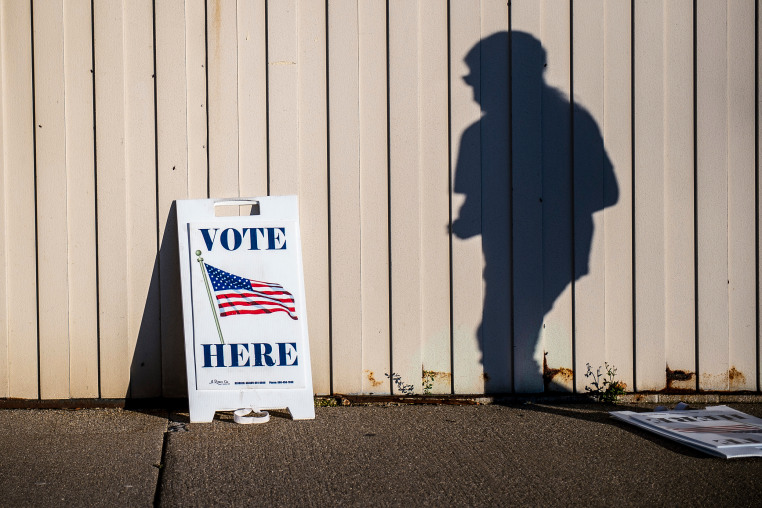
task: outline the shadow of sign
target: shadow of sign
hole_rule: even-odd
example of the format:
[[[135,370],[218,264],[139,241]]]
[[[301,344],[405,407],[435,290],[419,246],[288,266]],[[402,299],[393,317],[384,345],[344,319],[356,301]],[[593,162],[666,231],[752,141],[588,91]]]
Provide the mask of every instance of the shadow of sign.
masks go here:
[[[127,397],[136,398],[153,398],[157,397],[174,398],[187,396],[187,384],[185,371],[184,342],[180,281],[176,207],[174,201],[167,216],[158,253],[155,260],[145,306],[130,368],[130,385]]]

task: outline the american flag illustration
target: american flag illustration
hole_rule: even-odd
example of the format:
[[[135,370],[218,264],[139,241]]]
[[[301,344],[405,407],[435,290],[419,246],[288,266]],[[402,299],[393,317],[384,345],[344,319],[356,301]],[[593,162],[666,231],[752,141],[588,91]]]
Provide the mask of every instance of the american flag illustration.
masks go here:
[[[253,280],[238,276],[204,263],[216,297],[221,317],[239,314],[267,314],[275,312],[286,312],[292,319],[297,320],[293,295],[284,289],[280,284]]]

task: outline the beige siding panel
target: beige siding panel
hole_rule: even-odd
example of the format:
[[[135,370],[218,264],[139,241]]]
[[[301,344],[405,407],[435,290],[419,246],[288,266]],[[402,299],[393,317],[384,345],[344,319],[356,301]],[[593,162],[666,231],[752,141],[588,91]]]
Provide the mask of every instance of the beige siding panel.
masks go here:
[[[188,198],[189,181],[188,147],[188,131],[185,127],[188,123],[189,113],[188,108],[189,100],[186,91],[186,28],[187,22],[185,0],[170,0],[156,3],[155,10],[156,36],[156,95],[158,218],[160,244],[159,259],[161,326],[162,394],[169,397],[182,395],[185,389],[182,304],[177,296],[180,292],[180,275],[178,267],[177,219],[173,206],[173,200]]]
[[[482,365],[485,376],[485,391],[489,393],[506,393],[512,389],[511,321],[511,211],[510,156],[511,134],[509,124],[509,79],[508,8],[504,1],[483,0],[481,6],[480,95],[482,114],[480,122],[481,138],[481,153],[482,247],[486,265],[484,274],[485,294],[481,329]]]
[[[157,251],[153,82],[152,3],[130,4],[129,9],[114,3],[98,3],[95,10],[97,134],[99,237],[99,273],[101,305],[101,396],[106,397],[124,397],[129,383],[132,397],[160,395],[160,340],[158,305],[158,275],[155,271]]]
[[[389,68],[389,100],[390,226],[392,341],[392,369],[405,385],[412,385],[412,393],[421,393],[421,262],[420,209],[421,183],[420,177],[419,90],[419,1],[394,0],[389,3],[389,26],[394,27],[389,34],[389,60],[395,63]],[[392,391],[396,393],[402,391],[393,386]]]
[[[169,214],[173,199],[187,198],[188,178],[188,141],[187,131],[184,127],[187,123],[186,64],[185,58],[186,16],[184,0],[166,0],[157,3],[155,16],[156,30],[156,76],[157,142],[159,197],[159,216],[160,236],[163,237],[167,225],[165,221]]]
[[[66,140],[68,238],[68,271],[70,366],[70,397],[75,398],[93,398],[98,396],[98,357],[96,249],[93,92],[92,28],[91,2],[86,0],[64,3],[64,70],[65,76]]]
[[[330,394],[330,343],[328,229],[327,111],[326,90],[326,6],[323,0],[299,1],[298,12],[298,66],[299,136],[298,140],[299,162],[299,200],[306,296],[309,315],[308,319],[313,387],[316,394]]]
[[[180,274],[178,269],[177,232],[176,216],[172,204],[175,199],[198,199],[207,197],[206,106],[205,32],[206,28],[204,4],[196,1],[174,0],[156,3],[156,25],[157,131],[159,226],[160,247],[162,368],[162,392],[165,397],[181,397],[186,395],[186,385],[181,303],[177,297],[180,292]]]
[[[480,71],[478,63],[473,64],[477,67],[470,70],[465,58],[479,40],[481,32],[480,12],[472,7],[476,3],[468,0],[452,0],[450,4],[450,21],[457,20],[457,30],[450,30],[451,100],[450,104],[451,126],[452,221],[452,259],[453,385],[455,393],[483,393],[485,385],[479,329],[481,325],[484,295],[482,273],[484,266],[481,236],[481,177],[473,177],[480,173],[480,136],[478,124],[481,114],[479,103],[475,102],[472,88],[464,82],[463,77],[471,74],[477,87]]]
[[[762,390],[762,334],[757,337],[758,343],[757,345],[758,349],[757,359],[760,363],[757,366],[757,390]],[[757,247],[759,253],[762,248],[762,222],[758,214],[757,221],[758,225],[757,236]],[[757,192],[758,200],[762,195],[762,179],[758,178],[757,185]],[[762,66],[757,65],[757,83],[762,83]],[[756,41],[757,55],[759,55],[762,48],[762,39],[758,36]],[[758,149],[762,149],[762,140],[759,136],[762,134],[762,130],[757,129],[757,143]],[[762,299],[757,298],[758,312],[757,316],[762,316]],[[758,268],[758,273],[762,273],[762,257],[757,258]],[[758,160],[758,168],[762,163],[762,150],[757,154]],[[762,110],[758,110],[757,123],[762,122]],[[756,20],[759,25],[760,20],[760,12],[758,8]],[[762,289],[758,285],[757,289],[758,295],[762,294]],[[756,283],[760,284],[762,281],[759,276]],[[758,208],[757,212],[762,211],[762,208]],[[758,322],[758,329],[760,327]]]
[[[207,24],[208,98],[209,180],[210,198],[226,198],[239,196],[239,136],[238,103],[237,8],[234,2],[207,1]],[[221,208],[220,215],[237,214],[235,211]]]
[[[604,201],[602,181],[606,176],[608,157],[601,139],[604,119],[605,65],[605,16],[600,15],[605,12],[604,0],[596,0],[574,4],[574,38],[573,43],[574,65],[574,94],[575,108],[573,121],[574,135],[574,199],[575,221],[575,278],[575,342],[577,381],[577,391],[583,391],[589,380],[583,376],[588,363],[594,370],[605,365],[605,236],[603,214]]]
[[[128,281],[128,259],[127,168],[125,156],[126,131],[125,126],[125,54],[122,3],[101,0],[94,3],[96,134],[98,227],[99,316],[100,330],[100,397],[126,397],[129,384],[129,368],[132,355],[128,341]]]
[[[362,317],[362,354],[363,358],[362,389],[364,393],[390,393],[391,381],[386,375],[390,373],[389,268],[388,225],[388,171],[386,49],[386,1],[372,0],[358,3],[359,101],[359,137],[361,241]]]
[[[37,216],[38,247],[37,268],[40,279],[46,282],[38,287],[38,309],[43,319],[39,320],[40,397],[44,399],[61,399],[69,397],[69,343],[68,322],[67,187],[64,64],[64,34],[63,1],[50,2],[35,2],[33,11],[35,60],[35,119],[36,125]]]
[[[514,32],[512,48],[512,125],[513,231],[514,351],[514,391],[521,393],[543,392],[542,363],[543,345],[538,343],[543,316],[543,174],[535,169],[543,166],[543,76],[538,70],[540,56],[536,43],[543,44],[543,31],[544,3],[527,0],[513,3],[511,25]],[[527,33],[519,40],[517,31]]]
[[[631,390],[633,386],[632,236],[632,186],[631,71],[631,5],[629,0],[616,0],[605,3],[604,51],[604,104],[603,121],[600,127],[604,138],[604,147],[613,166],[613,173],[604,173],[604,179],[614,178],[619,196],[604,195],[605,210],[603,227],[605,259],[604,291],[606,360],[617,368],[617,378],[625,383]],[[612,192],[615,187],[611,182],[604,181],[605,192]],[[578,378],[583,376],[578,370]]]
[[[274,195],[294,194],[298,193],[298,83],[297,4],[296,0],[281,0],[268,3],[267,15],[268,31],[268,69],[270,149],[269,161],[270,167],[270,193]]]
[[[130,362],[130,397],[153,397],[161,395],[161,357],[159,280],[158,271],[156,185],[153,26],[153,4],[150,0],[132,1],[124,10],[125,48],[124,60],[125,82],[125,156],[127,173],[126,204],[128,245],[123,255],[128,261],[128,358]]]
[[[635,135],[635,258],[636,312],[635,316],[636,332],[636,372],[635,389],[640,390],[657,390],[665,388],[665,299],[664,200],[664,46],[664,2],[660,0],[636,2],[635,9]]]
[[[359,393],[362,389],[362,309],[360,195],[359,140],[358,26],[357,3],[353,0],[334,1],[328,3],[329,128],[331,271],[332,391],[336,393]]]
[[[204,3],[185,0],[173,0],[156,3],[156,63],[158,187],[158,216],[160,247],[159,257],[160,269],[162,368],[162,394],[167,397],[181,397],[186,395],[184,340],[182,325],[182,305],[177,296],[180,292],[180,276],[178,265],[177,226],[173,203],[177,199],[198,199],[207,197],[206,111],[205,24]]]
[[[672,388],[696,389],[695,367],[695,302],[694,217],[693,94],[687,92],[693,90],[693,0],[665,1],[664,92],[664,192],[665,293],[665,346],[666,366],[673,374],[668,374],[667,385]],[[689,375],[683,377],[678,371]]]
[[[757,325],[756,321],[755,212],[755,120],[754,116],[755,86],[755,36],[755,3],[739,0],[731,0],[728,4],[727,78],[728,82],[728,223],[729,363],[728,381],[730,391],[756,389],[756,343]]]
[[[206,19],[205,4],[196,0],[185,0],[185,72],[187,100],[187,144],[188,174],[187,197],[193,199],[209,198],[209,168],[207,138],[208,110],[207,98],[206,39]],[[165,388],[173,393],[175,384],[170,384],[169,378],[165,378]],[[185,391],[185,381],[182,380],[181,388]]]
[[[35,264],[28,261],[36,258],[35,232],[34,132],[32,78],[31,15],[29,2],[8,2],[2,2],[2,52],[3,132],[4,196],[5,276],[5,294],[12,297],[6,300],[7,330],[8,397],[38,398],[37,278]]]
[[[4,318],[2,349],[3,393],[11,397],[38,398],[37,331],[37,307],[35,265],[24,261],[36,258],[35,239],[33,111],[32,80],[31,17],[29,3],[3,2],[1,18],[2,54],[3,128],[3,164],[5,173],[3,186],[4,262],[3,293],[11,297],[4,301],[3,314]]]
[[[697,167],[698,320],[698,350],[699,388],[705,390],[724,390],[728,388],[729,355],[728,340],[729,318],[728,283],[728,239],[727,235],[728,215],[728,146],[727,9],[726,4],[707,0],[698,0],[696,13],[697,47],[696,63]]]
[[[7,199],[6,190],[9,179],[5,154],[5,97],[4,93],[5,88],[6,74],[4,63],[6,59],[6,25],[5,2],[0,2],[0,225],[5,228],[5,211]],[[0,397],[9,397],[8,326],[7,275],[6,254],[7,240],[5,235],[0,235]]]
[[[4,177],[5,227],[6,295],[13,295],[7,302],[7,312],[9,397],[38,398],[37,329],[37,280],[35,264],[27,261],[35,259],[34,148],[34,122],[32,110],[32,43],[30,3],[26,2],[4,2],[2,6],[3,84],[3,105],[4,165],[7,171]]]
[[[267,50],[265,8],[265,0],[258,0],[238,3],[237,29],[238,39],[238,104],[239,144],[238,159],[240,196],[266,196],[268,187],[267,176],[268,172],[267,145],[267,72],[266,56]],[[273,28],[277,31],[282,29],[278,27]]]
[[[571,61],[569,47],[572,26],[570,2],[545,2],[542,9],[541,43],[547,55],[544,70],[545,84],[541,115],[542,129],[542,250],[540,258],[542,263],[542,304],[542,326],[537,330],[538,340],[534,353],[534,359],[542,369],[545,391],[573,391],[572,314],[572,251],[573,247],[572,230],[573,223],[572,206],[571,114],[568,105],[571,95]],[[553,102],[551,98],[553,89],[560,94],[561,100]],[[532,169],[524,166],[515,170],[525,172]],[[536,66],[543,62],[531,62]],[[513,128],[522,128],[516,123]]]
[[[448,395],[452,390],[450,334],[450,266],[448,226],[449,222],[448,117],[448,71],[447,52],[442,50],[448,45],[447,20],[447,3],[442,1],[420,3],[420,76],[419,83],[420,117],[420,157],[421,185],[421,245],[423,255],[421,270],[421,293],[422,311],[421,326],[422,370],[426,371],[427,392]],[[501,0],[504,21],[507,25],[507,9]]]

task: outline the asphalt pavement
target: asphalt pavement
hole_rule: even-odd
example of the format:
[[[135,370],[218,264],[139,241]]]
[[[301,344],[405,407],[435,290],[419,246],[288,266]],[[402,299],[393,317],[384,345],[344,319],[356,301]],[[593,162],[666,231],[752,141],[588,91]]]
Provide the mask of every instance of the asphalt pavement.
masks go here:
[[[649,506],[680,505],[759,506],[762,495],[762,458],[717,459],[610,418],[607,411],[630,409],[647,412],[653,406],[526,402],[507,405],[429,405],[318,407],[315,421],[292,421],[286,411],[272,411],[270,422],[259,425],[236,425],[230,413],[219,413],[212,424],[189,424],[187,413],[156,410],[89,409],[75,410],[31,409],[0,410],[0,504],[4,506],[327,506],[579,506]],[[731,407],[762,418],[762,404],[728,403]]]

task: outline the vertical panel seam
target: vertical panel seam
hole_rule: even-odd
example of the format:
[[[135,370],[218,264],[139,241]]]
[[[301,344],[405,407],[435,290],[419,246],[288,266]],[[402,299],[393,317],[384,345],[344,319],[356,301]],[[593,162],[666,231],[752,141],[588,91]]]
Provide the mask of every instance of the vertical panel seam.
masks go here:
[[[358,130],[357,135],[356,167],[352,170],[357,172],[357,200],[359,207],[356,219],[358,226],[357,251],[358,255],[360,303],[359,308],[359,320],[360,326],[358,339],[360,343],[359,348],[360,367],[358,388],[362,394],[363,390],[363,374],[365,365],[364,358],[364,344],[366,337],[364,337],[363,292],[363,250],[362,189],[363,180],[362,165],[362,130],[360,126],[362,119],[361,105],[362,79],[360,56],[361,52],[360,43],[361,39],[360,14],[360,3],[354,4],[356,48],[355,59],[355,67],[357,74],[356,118]]]
[[[452,52],[451,43],[451,1],[447,0],[446,5],[447,70],[447,119],[448,195],[448,244],[449,296],[449,322],[450,368],[450,393],[455,394],[454,380],[455,376],[454,361],[454,320],[453,261],[452,214],[452,193],[453,195],[452,170],[452,75],[451,56]],[[510,10],[510,1],[508,4]]]
[[[730,268],[732,260],[731,245],[731,199],[732,195],[731,184],[731,163],[730,159],[731,137],[731,123],[732,119],[731,102],[730,51],[730,2],[726,2],[725,7],[725,60],[724,64],[725,78],[725,178],[726,191],[725,200],[725,237],[726,259],[725,272],[726,278],[725,293],[727,300],[727,311],[728,315],[726,333],[728,360],[726,378],[726,389],[730,388],[730,381],[729,374],[731,366],[731,351],[733,343],[731,335],[732,329],[730,321],[731,313],[731,295]]]
[[[97,106],[96,81],[95,33],[95,25],[94,0],[90,0],[91,50],[91,75],[93,91],[92,96],[93,146],[93,175],[94,215],[95,265],[96,319],[97,389],[99,398],[102,398],[101,359],[101,329],[100,306],[100,266],[99,260],[98,195],[97,193],[98,183],[97,140],[97,120],[96,110]]]
[[[328,289],[328,333],[329,365],[329,393],[334,394],[333,355],[333,310],[332,263],[331,186],[331,162],[330,97],[330,41],[329,18],[330,10],[328,4],[330,0],[325,0],[324,4],[325,12],[325,54],[326,68],[325,72],[326,86],[325,92],[326,108],[326,173],[327,205],[327,235]],[[268,196],[269,194],[269,116],[267,129],[268,135]],[[267,18],[265,12],[265,31],[267,35]],[[265,47],[267,66],[268,52],[266,42]],[[269,115],[269,101],[268,99],[266,109]],[[269,77],[266,71],[266,80]]]
[[[62,36],[61,52],[63,75],[63,96],[64,128],[63,132],[64,140],[64,192],[66,197],[65,202],[65,223],[67,228],[66,241],[66,258],[67,262],[66,277],[67,288],[66,293],[66,303],[67,317],[66,324],[67,354],[68,388],[69,396],[71,396],[71,384],[72,378],[71,359],[71,312],[70,305],[71,301],[70,288],[71,277],[70,268],[70,262],[71,256],[68,233],[69,223],[69,172],[68,129],[66,123],[67,111],[66,104],[67,91],[66,70],[66,27],[65,4],[61,3],[61,10]]]
[[[423,291],[424,287],[421,262],[423,245],[422,244],[423,207],[421,203],[422,197],[423,170],[422,166],[423,154],[423,142],[421,133],[422,119],[421,104],[422,82],[421,60],[423,39],[421,19],[421,0],[416,0],[416,63],[415,67],[416,71],[415,101],[416,113],[416,147],[417,173],[416,183],[417,187],[416,191],[417,203],[416,211],[417,231],[417,268],[416,272],[417,278],[417,327],[416,334],[418,338],[418,362],[421,366],[421,379],[423,379],[423,342],[422,338],[424,309],[423,300],[424,295]]]
[[[5,318],[5,326],[3,330],[0,330],[0,336],[5,337],[5,342],[3,346],[5,354],[5,365],[0,367],[6,374],[5,382],[0,388],[0,392],[8,396],[10,392],[9,353],[8,349],[9,339],[9,332],[7,318],[8,313],[7,282],[7,250],[8,242],[4,241],[1,247],[3,251],[3,264],[1,268],[3,290],[5,296],[2,314]],[[7,208],[6,180],[5,143],[0,139],[0,196],[2,211],[2,217],[3,221],[1,225],[5,231],[6,228]],[[4,133],[5,103],[4,99],[5,97],[3,84],[5,71],[4,67],[4,59],[0,58],[0,130]],[[0,3],[0,57],[5,56],[3,51],[4,43],[3,22],[5,17],[4,12],[4,4]]]
[[[125,2],[130,0],[120,0],[121,7],[120,16],[120,23],[122,43],[121,48],[122,55],[121,76],[122,127],[124,135],[122,146],[122,152],[124,183],[124,193],[122,197],[125,211],[125,245],[130,245],[129,225],[131,218],[128,206],[131,188],[128,155],[131,140],[128,136],[129,87],[128,78],[128,58],[126,54],[128,50],[128,39],[125,13],[128,8]],[[129,331],[130,327],[129,316],[132,314],[128,297],[126,305],[126,318],[124,323],[125,341],[125,351],[129,356]],[[130,291],[129,283],[131,276],[130,252],[126,251],[124,256],[125,260],[125,273],[126,291]],[[129,364],[127,368],[127,389],[126,398],[130,398],[132,394],[132,387]]]
[[[515,393],[515,329],[514,325],[515,319],[515,286],[514,282],[515,268],[513,260],[514,250],[513,223],[513,148],[513,117],[512,88],[513,84],[512,67],[512,6],[510,0],[507,4],[508,23],[507,52],[507,107],[508,117],[507,121],[508,129],[508,148],[507,161],[509,201],[508,242],[508,271],[510,278],[508,293],[510,298],[509,309],[509,356],[508,360],[511,370],[511,384],[510,389],[511,393]]]
[[[694,312],[695,334],[694,338],[695,348],[695,389],[698,390],[700,386],[700,338],[699,301],[700,297],[699,286],[699,238],[698,215],[698,135],[697,131],[698,125],[697,117],[698,109],[698,100],[697,96],[698,86],[697,51],[698,47],[697,20],[697,0],[693,0],[693,56],[692,61],[693,69],[693,169],[694,187],[693,191],[694,223]]]
[[[576,226],[575,185],[575,111],[574,78],[574,0],[570,0],[569,9],[569,158],[570,180],[570,221],[571,243],[570,247],[571,255],[570,293],[571,299],[571,327],[572,345],[571,349],[572,359],[572,393],[577,393],[577,351],[576,308]]]
[[[160,370],[163,363],[161,343],[163,339],[161,332],[161,314],[162,300],[161,296],[162,286],[161,281],[160,244],[160,198],[159,175],[160,171],[159,162],[158,119],[157,73],[156,16],[156,0],[152,0],[152,17],[153,71],[152,75],[153,79],[154,119],[154,144],[155,184],[155,205],[156,259],[155,263],[156,277],[156,285],[157,295],[156,300],[158,308],[159,323],[159,334],[158,363]],[[163,380],[163,375],[160,371],[159,381]],[[163,391],[163,381],[159,390]]]
[[[183,82],[185,97],[185,112],[184,110],[185,123],[184,127],[185,131],[184,137],[185,143],[185,167],[180,169],[185,170],[185,197],[190,197],[190,157],[189,128],[190,121],[189,116],[190,109],[189,104],[189,90],[188,59],[188,31],[187,0],[184,0],[183,5],[183,46],[182,44],[185,65],[184,70],[185,76]],[[164,377],[164,373],[162,371],[162,391],[164,385],[163,381]]]
[[[394,343],[393,312],[393,277],[392,238],[392,205],[391,156],[391,117],[390,56],[390,0],[386,0],[386,42],[385,46],[386,50],[386,102],[387,144],[386,148],[387,154],[387,249],[388,271],[388,304],[389,326],[389,389],[391,394],[394,394],[394,385],[393,381],[394,371],[394,362],[393,347]]]
[[[271,192],[270,155],[270,102],[269,47],[269,0],[264,0],[264,21],[265,71],[265,123],[266,167],[266,195],[269,196]],[[328,0],[326,0],[326,20],[327,18],[327,4]],[[327,42],[326,44],[326,58],[327,56]],[[326,34],[327,32],[327,20],[326,22]]]
[[[754,6],[754,119],[755,128],[754,141],[755,146],[754,153],[754,182],[755,204],[755,224],[754,228],[755,240],[754,244],[755,248],[755,343],[756,362],[755,364],[756,372],[756,388],[759,393],[760,389],[760,362],[759,333],[760,329],[759,318],[759,242],[759,139],[759,92],[758,41],[758,9],[759,5],[757,0]]]
[[[125,189],[122,197],[126,216],[125,245],[130,245],[129,227],[130,219],[128,204],[130,195],[130,186],[128,156],[128,152],[131,140],[128,136],[128,112],[129,108],[128,77],[127,71],[128,59],[126,55],[128,45],[125,13],[128,8],[125,2],[130,0],[120,0],[121,7],[120,16],[122,63],[121,97],[122,107],[122,127],[124,135],[122,146],[123,173],[125,181],[124,185]],[[125,352],[129,354],[129,332],[130,325],[129,318],[131,314],[130,301],[128,297],[126,317],[124,324],[125,338]],[[125,280],[130,281],[131,272],[130,253],[128,250],[125,254]],[[132,394],[132,386],[130,372],[130,366],[127,366],[127,389],[126,398],[130,398]],[[126,283],[127,291],[130,291],[129,282]]]
[[[636,260],[636,126],[635,122],[636,112],[636,68],[635,63],[636,41],[636,29],[635,0],[630,1],[630,70],[631,74],[630,85],[630,107],[631,153],[630,157],[631,169],[631,254],[631,275],[632,285],[631,289],[632,309],[631,319],[632,323],[632,373],[633,391],[637,392],[637,318],[636,309],[637,305]]]
[[[486,215],[484,193],[485,183],[484,152],[485,147],[482,133],[483,127],[483,119],[485,112],[483,103],[479,101],[478,139],[479,147],[478,151],[479,163],[479,204],[480,208],[479,223],[480,238],[482,254],[483,256],[485,251],[484,234],[485,213]],[[479,87],[479,94],[480,100],[483,96],[483,84],[485,80],[482,77],[484,70],[482,51],[486,51],[481,43],[484,38],[484,0],[480,0],[479,5],[479,75],[478,79]],[[484,302],[486,295],[486,281],[482,272],[481,283],[481,293],[479,297],[482,303],[482,318],[480,326],[481,336],[481,343],[478,347],[483,348],[486,341],[486,333],[484,322],[484,312],[485,306]],[[488,382],[484,366],[485,363],[484,354],[482,351],[481,366],[482,373],[480,377],[481,379],[482,392],[486,392]],[[477,330],[477,338],[480,334]]]
[[[600,192],[599,197],[602,203],[605,203],[605,190],[606,186],[605,179],[605,160],[607,156],[606,147],[606,102],[605,98],[606,90],[606,82],[605,78],[606,70],[607,45],[606,32],[606,17],[607,5],[605,1],[599,22],[601,37],[601,44],[602,62],[601,71],[598,77],[601,92],[600,103],[600,118],[594,122],[599,126],[601,141],[600,164],[602,176],[600,183]],[[601,307],[603,330],[602,338],[603,342],[602,346],[604,362],[608,359],[607,351],[606,330],[606,296],[605,287],[606,279],[606,216],[608,212],[604,206],[599,213],[600,227],[596,228],[600,232],[602,249],[603,267],[601,271],[602,287],[602,294]],[[573,39],[569,44],[573,44]]]
[[[36,291],[35,300],[37,347],[37,383],[38,391],[37,398],[41,399],[40,338],[40,288],[39,271],[38,210],[37,187],[37,165],[36,106],[35,95],[36,91],[35,80],[35,61],[34,54],[35,50],[34,39],[34,4],[33,0],[29,0],[30,16],[30,28],[31,78],[32,116],[32,127],[33,182],[34,208],[35,272],[35,287]]]
[[[210,145],[209,124],[210,113],[209,92],[209,46],[208,37],[209,33],[208,26],[209,22],[208,17],[208,3],[204,0],[204,47],[205,91],[206,113],[206,140],[205,144],[206,154],[206,197],[211,198],[211,180],[210,155],[211,149]]]
[[[236,90],[235,94],[236,104],[235,112],[236,120],[236,155],[235,159],[236,163],[237,187],[237,193],[238,197],[243,197],[241,191],[241,173],[240,154],[241,136],[240,113],[240,81],[239,76],[240,72],[239,49],[238,16],[238,3],[236,0],[235,17],[234,25],[235,29],[235,50],[236,54],[235,59],[236,67]],[[240,216],[240,207],[238,207],[238,213]]]
[[[65,208],[64,212],[66,228],[66,243],[65,247],[66,257],[66,303],[67,317],[66,322],[67,356],[66,363],[68,374],[68,388],[69,396],[71,396],[71,384],[72,378],[71,359],[71,335],[70,284],[71,280],[70,263],[71,256],[68,233],[69,223],[69,170],[68,129],[66,123],[67,111],[66,107],[67,103],[66,99],[67,95],[66,68],[66,27],[65,6],[62,2],[61,7],[62,41],[61,48],[61,54],[63,73],[63,97],[64,127],[63,131],[64,141],[64,182]]]
[[[661,196],[661,254],[661,285],[663,301],[661,329],[664,365],[664,386],[667,386],[666,370],[669,365],[667,358],[669,351],[669,337],[667,333],[667,322],[669,318],[667,314],[668,300],[669,257],[667,237],[669,217],[667,217],[668,181],[667,174],[670,170],[668,163],[669,120],[667,104],[667,99],[669,92],[667,72],[667,66],[669,58],[669,47],[668,40],[669,26],[668,22],[669,18],[668,8],[669,0],[662,2],[661,11],[661,132],[662,137],[661,150]]]

